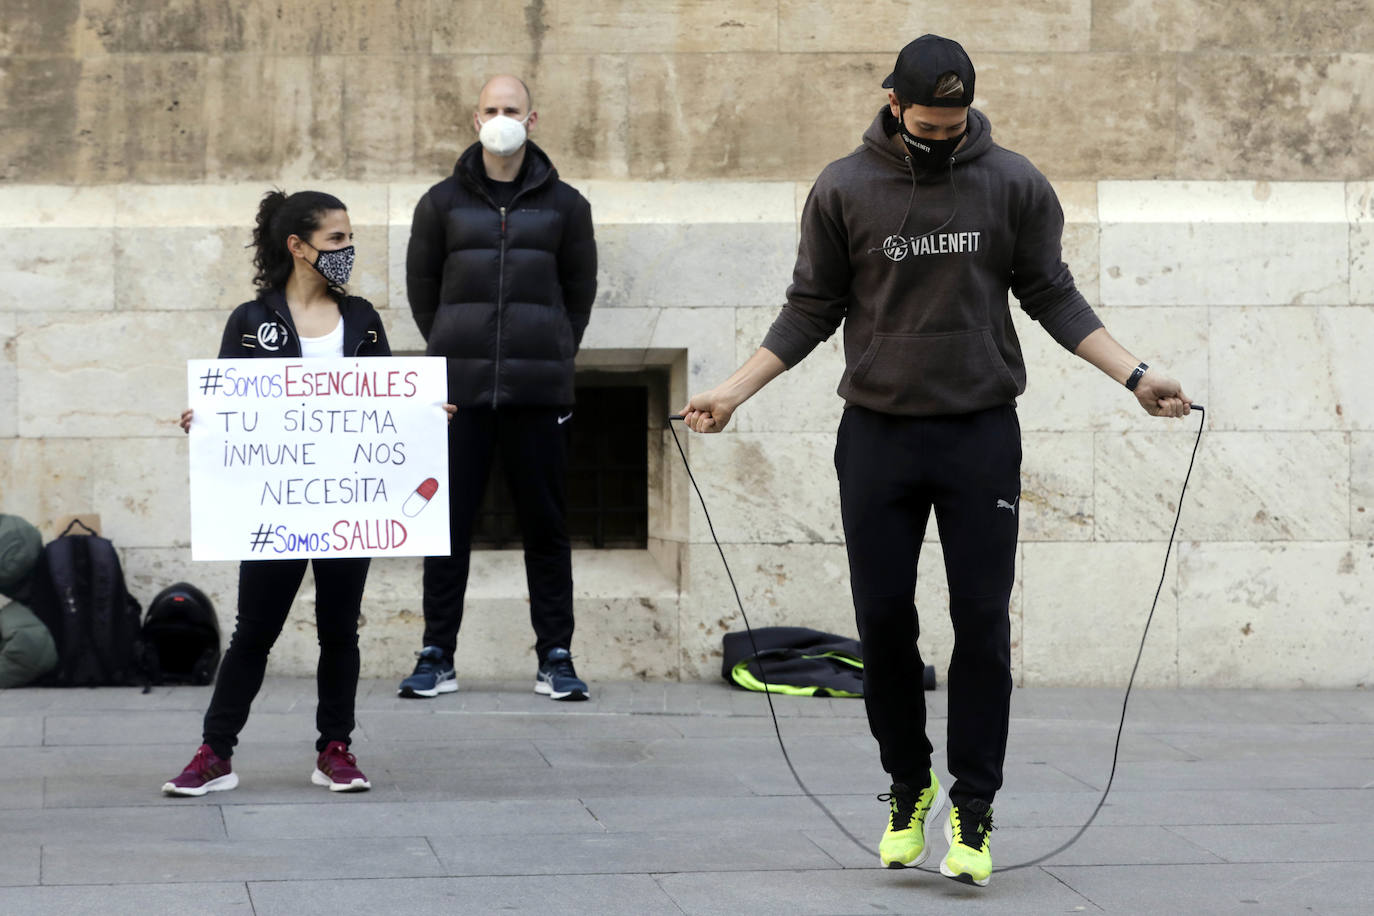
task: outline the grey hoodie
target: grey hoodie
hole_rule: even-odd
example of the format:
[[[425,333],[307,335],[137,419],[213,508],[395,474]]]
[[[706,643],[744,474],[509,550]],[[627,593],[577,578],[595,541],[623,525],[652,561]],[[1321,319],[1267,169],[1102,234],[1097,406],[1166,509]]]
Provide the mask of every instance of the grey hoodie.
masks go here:
[[[970,108],[967,139],[946,168],[930,172],[914,170],[890,140],[897,123],[885,106],[865,133],[860,148],[827,166],[815,183],[803,210],[799,251],[787,301],[762,343],[791,368],[844,323],[845,368],[837,392],[848,403],[890,414],[924,416],[965,413],[1013,402],[1026,386],[1025,366],[1006,295],[1014,292],[1024,310],[1070,352],[1101,323],[1076,287],[1060,251],[1064,214],[1048,181],[1026,158],[994,144],[987,117]]]

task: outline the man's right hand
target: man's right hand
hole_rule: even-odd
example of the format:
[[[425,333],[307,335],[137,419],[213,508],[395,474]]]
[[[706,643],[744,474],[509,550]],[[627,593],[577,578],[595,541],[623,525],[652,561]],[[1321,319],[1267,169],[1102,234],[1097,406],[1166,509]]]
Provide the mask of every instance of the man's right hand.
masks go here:
[[[718,389],[711,389],[700,394],[692,396],[686,405],[679,411],[686,426],[697,433],[720,433],[728,423],[737,405],[730,404]]]

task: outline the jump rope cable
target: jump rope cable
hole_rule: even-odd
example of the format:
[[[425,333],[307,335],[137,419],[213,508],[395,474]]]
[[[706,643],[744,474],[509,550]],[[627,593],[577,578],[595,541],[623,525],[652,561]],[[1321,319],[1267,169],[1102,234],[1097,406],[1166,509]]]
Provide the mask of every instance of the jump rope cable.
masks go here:
[[[1190,406],[1204,416],[1200,422],[1182,487],[1177,510],[1166,548],[1160,579],[1144,626],[1140,643],[1123,698],[1121,714],[1115,740],[1109,776],[1103,791],[1088,819],[1070,839],[1054,849],[1034,859],[999,868],[1000,873],[1037,865],[1066,850],[1079,840],[1096,819],[1104,804],[1114,781],[1129,700],[1143,654],[1149,630],[1167,574],[1168,563],[1181,515],[1183,502],[1194,465],[1205,421],[1205,409],[1198,403]],[[672,420],[681,420],[682,416],[674,415],[668,418],[668,425],[690,481],[701,505],[713,541],[721,558],[759,667],[759,678],[762,683],[777,741],[791,775],[802,792],[819,808],[844,836],[865,852],[876,856],[877,852],[857,838],[805,784],[791,760],[781,733],[763,661],[737,587],[712,522],[703,496],[693,474],[684,449],[672,426]]]

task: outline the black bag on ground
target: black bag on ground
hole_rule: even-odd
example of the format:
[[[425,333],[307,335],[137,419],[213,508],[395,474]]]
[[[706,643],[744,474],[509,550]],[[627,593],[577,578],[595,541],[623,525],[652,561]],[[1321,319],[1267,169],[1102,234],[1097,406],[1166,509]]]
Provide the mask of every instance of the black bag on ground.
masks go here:
[[[813,696],[858,697],[863,696],[863,665],[860,644],[855,640],[802,627],[762,627],[754,630],[752,641],[748,632],[727,633],[723,637],[723,655],[722,676],[730,683],[750,690],[763,691],[765,680],[770,693]]]
[[[163,590],[149,604],[141,631],[145,668],[151,684],[182,684],[205,685],[212,683],[221,657],[221,634],[217,617],[211,602],[199,589],[185,582],[179,582]]]
[[[70,527],[45,547],[33,577],[33,610],[52,633],[58,652],[58,666],[38,683],[55,686],[130,686],[144,683],[139,661],[140,604],[127,590],[118,555],[110,540],[94,534],[68,534]]]

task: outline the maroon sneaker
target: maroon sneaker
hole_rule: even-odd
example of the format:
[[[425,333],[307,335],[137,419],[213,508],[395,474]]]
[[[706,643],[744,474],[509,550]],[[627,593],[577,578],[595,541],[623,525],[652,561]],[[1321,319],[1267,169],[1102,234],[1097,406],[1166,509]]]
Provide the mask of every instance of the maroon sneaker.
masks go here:
[[[208,792],[230,790],[238,786],[238,776],[232,772],[230,760],[218,758],[208,745],[202,744],[179,776],[161,786],[163,794],[170,796],[203,796]]]
[[[347,744],[340,741],[332,741],[319,755],[311,780],[314,785],[327,786],[334,792],[348,792],[365,791],[370,789],[370,783],[361,771],[357,768],[355,756],[349,752]]]

